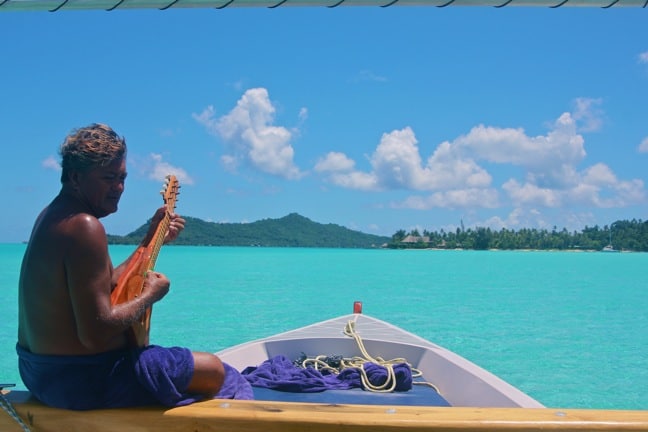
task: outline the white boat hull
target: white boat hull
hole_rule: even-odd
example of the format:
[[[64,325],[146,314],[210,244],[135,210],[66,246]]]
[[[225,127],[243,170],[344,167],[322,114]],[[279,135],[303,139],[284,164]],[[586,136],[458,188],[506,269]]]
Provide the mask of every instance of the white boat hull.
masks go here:
[[[241,370],[251,365],[257,365],[277,355],[283,355],[291,359],[298,359],[303,352],[308,356],[327,355],[341,355],[345,357],[361,356],[362,354],[355,340],[342,332],[349,321],[356,321],[355,328],[362,340],[366,349],[372,356],[386,359],[403,358],[413,367],[421,371],[425,379],[435,385],[441,394],[452,406],[495,407],[516,407],[541,408],[542,404],[482,368],[446,349],[386,322],[362,314],[350,314],[266,338],[229,348],[218,353],[222,360]]]
[[[509,431],[648,431],[648,411],[598,410],[585,410],[542,408],[541,404],[505,382],[452,352],[389,324],[364,315],[349,315],[224,350],[219,353],[225,361],[240,369],[262,362],[275,355],[300,356],[301,352],[350,355],[359,352],[356,342],[341,333],[348,319],[357,319],[356,326],[367,351],[385,357],[403,357],[423,371],[427,380],[433,382],[453,407],[395,406],[388,403],[363,404],[280,402],[265,400],[210,400],[176,408],[150,407],[85,411],[71,411],[47,407],[35,400],[25,391],[6,392],[6,398],[29,430],[35,432],[142,432],[146,431],[185,432],[263,432],[318,432],[345,431],[349,432],[444,431],[462,432]],[[0,432],[22,432],[26,430],[5,412],[0,412]]]

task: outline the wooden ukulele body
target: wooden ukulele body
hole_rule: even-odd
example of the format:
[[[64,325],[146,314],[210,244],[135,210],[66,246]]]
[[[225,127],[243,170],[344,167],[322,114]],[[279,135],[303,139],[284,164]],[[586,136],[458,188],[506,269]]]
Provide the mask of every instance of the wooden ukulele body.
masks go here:
[[[170,223],[170,214],[175,208],[179,187],[178,180],[171,175],[167,177],[166,188],[161,192],[168,211],[159,223],[152,238],[147,244],[139,246],[131,257],[111,294],[111,305],[117,305],[131,300],[142,294],[147,271],[153,270],[157,256],[166,236]],[[148,307],[139,319],[125,332],[130,346],[135,347],[143,347],[149,345],[149,338],[152,307]]]

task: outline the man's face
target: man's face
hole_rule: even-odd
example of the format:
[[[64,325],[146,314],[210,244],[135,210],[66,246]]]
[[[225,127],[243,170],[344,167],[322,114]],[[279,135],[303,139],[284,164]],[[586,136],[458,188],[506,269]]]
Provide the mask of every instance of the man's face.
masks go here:
[[[125,157],[102,167],[98,167],[79,174],[79,187],[82,198],[90,208],[94,215],[98,218],[106,216],[117,211],[120,198],[124,190],[124,183],[127,175]]]

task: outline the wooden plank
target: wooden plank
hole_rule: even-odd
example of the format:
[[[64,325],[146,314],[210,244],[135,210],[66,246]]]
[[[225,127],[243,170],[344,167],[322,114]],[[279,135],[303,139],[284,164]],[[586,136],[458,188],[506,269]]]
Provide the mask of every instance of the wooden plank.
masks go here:
[[[432,431],[463,432],[505,431],[528,432],[553,431],[648,431],[648,411],[529,408],[461,408],[347,405],[299,404],[283,402],[212,400],[172,409],[158,407],[85,411],[72,411],[50,408],[30,399],[22,392],[13,392],[7,395],[17,411],[33,432],[141,432],[148,431],[183,432],[261,431],[276,432],[310,431],[317,432],[393,431],[414,432]],[[0,412],[0,431],[21,432],[15,421],[4,412]]]

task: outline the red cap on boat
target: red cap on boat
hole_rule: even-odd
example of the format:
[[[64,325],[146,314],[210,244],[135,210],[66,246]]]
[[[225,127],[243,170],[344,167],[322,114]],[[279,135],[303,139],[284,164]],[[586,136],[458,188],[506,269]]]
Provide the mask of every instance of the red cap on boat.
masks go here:
[[[357,314],[361,314],[362,312],[362,302],[359,301],[355,301],[353,307],[353,313]]]

